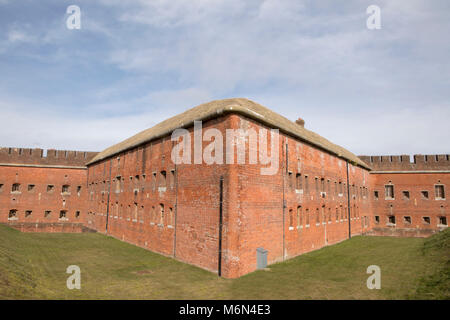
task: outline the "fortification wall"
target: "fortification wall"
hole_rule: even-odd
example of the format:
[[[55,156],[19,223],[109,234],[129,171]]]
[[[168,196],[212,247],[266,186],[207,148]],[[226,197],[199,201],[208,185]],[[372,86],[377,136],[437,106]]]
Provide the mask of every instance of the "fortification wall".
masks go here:
[[[422,155],[418,154],[413,156],[412,161],[409,155],[394,155],[372,156],[361,155],[359,158],[368,164],[375,171],[412,171],[435,170],[450,170],[450,158],[449,154],[431,155]]]
[[[50,149],[46,150],[37,148],[32,149],[28,148],[20,148],[4,147],[0,149],[0,164],[19,164],[32,165],[55,166],[83,166],[95,156],[98,152],[75,151]]]

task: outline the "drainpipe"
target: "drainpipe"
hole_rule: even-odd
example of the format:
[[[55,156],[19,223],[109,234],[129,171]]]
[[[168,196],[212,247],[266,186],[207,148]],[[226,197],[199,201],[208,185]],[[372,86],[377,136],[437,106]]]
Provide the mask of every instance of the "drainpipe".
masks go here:
[[[219,245],[218,252],[218,276],[221,277],[222,271],[222,238],[223,218],[223,176],[220,177],[219,187],[220,191],[219,192],[220,197],[219,208],[219,240],[218,247]]]
[[[173,256],[175,259],[176,255],[176,239],[177,221],[178,201],[178,170],[176,164],[175,165],[175,169],[174,173],[175,177],[174,176],[175,182],[175,201],[174,220],[174,233]]]
[[[105,230],[106,236],[108,233],[108,226],[109,214],[110,202],[111,184],[111,175],[112,159],[110,159],[109,177],[108,188],[107,204],[106,221],[106,226]]]
[[[347,159],[346,161],[347,180],[347,193],[348,211],[348,224],[349,236],[349,240],[351,237],[351,215],[350,198],[350,194],[349,175],[349,164]]]
[[[285,152],[284,154],[286,158],[285,161],[285,168],[286,166],[285,172],[283,175],[283,189],[282,187],[283,192],[283,196],[282,221],[283,239],[282,243],[282,247],[283,253],[282,251],[283,262],[285,259],[285,212],[286,208],[285,189],[285,178],[288,173],[288,145],[289,144],[285,143]]]

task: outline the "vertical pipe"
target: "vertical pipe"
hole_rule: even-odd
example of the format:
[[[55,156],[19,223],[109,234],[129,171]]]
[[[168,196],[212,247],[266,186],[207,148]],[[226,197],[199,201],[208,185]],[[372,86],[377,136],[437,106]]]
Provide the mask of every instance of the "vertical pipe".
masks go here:
[[[218,252],[218,276],[221,277],[222,271],[222,238],[223,218],[223,176],[220,177],[219,187],[220,191],[219,192],[220,199],[219,200],[219,240],[218,247],[219,245]]]
[[[109,177],[108,188],[107,205],[106,220],[105,233],[108,234],[108,228],[109,214],[110,202],[111,184],[111,175],[112,161],[112,157],[110,160]]]
[[[174,224],[174,233],[173,256],[175,259],[176,255],[176,239],[177,223],[178,203],[178,169],[176,163],[175,165],[174,175],[175,183],[175,197]]]
[[[350,198],[350,193],[349,176],[349,164],[347,159],[346,163],[347,179],[347,193],[348,211],[348,222],[349,236],[349,240],[351,237],[351,215]]]

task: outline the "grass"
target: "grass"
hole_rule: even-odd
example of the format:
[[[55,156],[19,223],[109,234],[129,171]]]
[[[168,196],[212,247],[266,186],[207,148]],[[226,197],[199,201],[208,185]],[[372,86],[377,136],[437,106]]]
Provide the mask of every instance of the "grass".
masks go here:
[[[448,230],[428,239],[377,237],[359,237],[300,256],[282,263],[271,265],[269,271],[260,270],[237,279],[222,279],[212,273],[148,251],[100,234],[58,234],[22,233],[0,224],[0,299],[449,299],[450,234]],[[78,265],[81,269],[81,290],[70,290],[66,288],[67,275],[65,271],[68,265]],[[366,286],[368,265],[378,265],[381,269],[381,290],[369,290]]]

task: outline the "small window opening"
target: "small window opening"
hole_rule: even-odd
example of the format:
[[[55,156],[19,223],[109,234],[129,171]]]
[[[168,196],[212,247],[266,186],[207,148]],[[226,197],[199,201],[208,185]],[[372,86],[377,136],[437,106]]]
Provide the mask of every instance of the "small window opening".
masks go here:
[[[444,216],[440,216],[439,219],[439,224],[442,225],[447,225],[447,218]]]
[[[403,196],[403,199],[408,200],[410,199],[410,195],[409,191],[404,191],[402,192]]]
[[[432,222],[431,221],[430,217],[423,217],[423,223],[427,225],[428,225]]]
[[[407,225],[411,224],[411,217],[409,216],[405,216],[404,219],[404,224],[409,224]]]
[[[27,210],[26,212],[25,210],[25,216],[26,218],[31,216],[32,215],[32,211],[31,210]]]
[[[427,191],[421,191],[422,200],[423,199],[429,199],[429,192]]]
[[[392,216],[388,216],[388,223],[392,225],[395,225],[396,223],[396,221],[395,216],[391,215]]]

